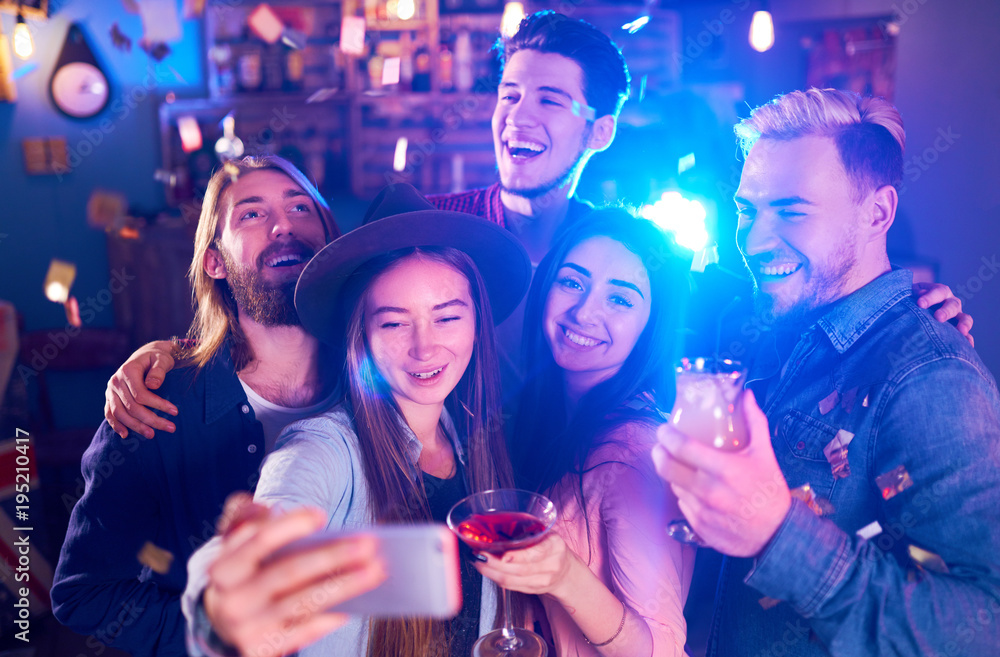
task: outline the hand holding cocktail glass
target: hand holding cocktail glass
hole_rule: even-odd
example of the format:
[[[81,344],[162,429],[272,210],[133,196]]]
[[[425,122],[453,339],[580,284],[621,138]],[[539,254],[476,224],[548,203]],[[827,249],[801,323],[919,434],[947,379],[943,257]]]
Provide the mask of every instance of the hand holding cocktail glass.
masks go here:
[[[752,392],[743,390],[742,372],[736,363],[714,363],[709,359],[688,360],[688,374],[679,372],[677,400],[670,422],[658,428],[659,444],[652,450],[657,473],[669,483],[690,528],[687,537],[682,525],[672,523],[673,534],[677,539],[688,538],[732,556],[753,556],[760,552],[781,525],[791,504],[791,496],[772,449],[767,419],[757,404]]]
[[[450,510],[447,519],[449,527],[474,551],[500,556],[509,551],[527,549],[543,541],[554,523],[557,515],[554,504],[544,496],[518,489],[498,489],[474,494],[463,499]],[[503,627],[481,637],[474,646],[473,657],[546,657],[547,649],[541,637],[529,630],[514,626],[511,616],[510,590],[503,588]]]

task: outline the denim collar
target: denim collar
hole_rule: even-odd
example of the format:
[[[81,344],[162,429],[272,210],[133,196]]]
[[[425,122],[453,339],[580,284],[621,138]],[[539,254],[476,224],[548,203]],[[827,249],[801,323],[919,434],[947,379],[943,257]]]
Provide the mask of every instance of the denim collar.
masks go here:
[[[831,307],[817,322],[818,327],[825,332],[835,349],[841,354],[846,351],[886,312],[893,306],[912,294],[912,271],[894,267],[893,270],[882,275],[860,289],[833,303]]]

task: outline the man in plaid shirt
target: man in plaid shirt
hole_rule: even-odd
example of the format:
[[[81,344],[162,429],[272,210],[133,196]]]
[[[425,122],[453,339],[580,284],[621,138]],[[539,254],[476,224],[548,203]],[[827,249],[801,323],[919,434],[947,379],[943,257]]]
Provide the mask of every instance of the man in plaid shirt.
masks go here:
[[[492,121],[493,138],[500,181],[490,187],[454,194],[428,197],[438,208],[475,214],[508,228],[522,241],[534,263],[541,261],[560,226],[589,212],[594,206],[575,197],[576,184],[590,156],[609,147],[615,135],[618,116],[629,91],[629,74],[624,57],[610,38],[588,23],[550,11],[540,11],[525,18],[515,36],[498,44],[502,65],[502,77]]]

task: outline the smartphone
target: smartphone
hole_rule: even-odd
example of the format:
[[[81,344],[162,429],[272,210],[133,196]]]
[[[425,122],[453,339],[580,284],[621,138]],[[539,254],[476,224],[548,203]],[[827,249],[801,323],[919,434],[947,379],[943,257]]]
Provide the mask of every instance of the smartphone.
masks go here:
[[[452,618],[459,612],[462,602],[458,546],[456,536],[442,524],[417,524],[413,525],[377,525],[357,531],[329,530],[322,531],[288,545],[281,552],[296,551],[348,536],[361,533],[375,536],[378,541],[378,552],[387,572],[387,578],[379,587],[333,607],[330,611],[380,618],[413,617]]]

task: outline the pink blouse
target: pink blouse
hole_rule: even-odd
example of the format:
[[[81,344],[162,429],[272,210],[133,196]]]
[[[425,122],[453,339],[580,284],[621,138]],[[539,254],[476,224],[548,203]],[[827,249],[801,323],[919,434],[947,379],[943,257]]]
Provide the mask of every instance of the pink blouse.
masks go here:
[[[694,566],[694,549],[680,544],[668,537],[665,530],[669,522],[682,517],[674,495],[655,472],[650,453],[655,441],[655,428],[636,422],[619,427],[609,436],[610,440],[593,451],[587,461],[582,483],[589,523],[589,546],[583,511],[578,501],[579,479],[569,474],[546,493],[556,505],[560,514],[554,529],[613,593],[645,621],[651,630],[654,656],[683,656],[686,631],[683,610]],[[541,596],[559,657],[596,656],[601,654],[598,649],[588,644],[572,618],[560,604],[547,596]],[[596,641],[604,641],[608,637],[591,637]],[[621,614],[620,608],[607,613]]]

